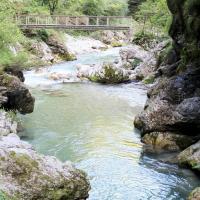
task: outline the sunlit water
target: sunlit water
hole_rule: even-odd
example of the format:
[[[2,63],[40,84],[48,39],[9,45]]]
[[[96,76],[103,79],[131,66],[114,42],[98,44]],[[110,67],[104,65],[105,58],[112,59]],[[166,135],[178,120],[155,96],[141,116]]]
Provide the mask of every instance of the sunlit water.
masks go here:
[[[170,165],[162,163],[151,157],[142,156],[142,145],[140,141],[140,135],[133,127],[133,119],[142,109],[146,100],[146,91],[141,86],[134,84],[124,84],[116,86],[105,86],[97,84],[87,83],[79,83],[57,84],[59,82],[49,81],[44,73],[38,74],[31,72],[26,72],[26,81],[36,99],[35,111],[32,115],[22,116],[22,120],[25,127],[24,135],[23,139],[29,141],[41,153],[55,156],[63,161],[69,160],[73,161],[78,168],[85,170],[88,174],[92,188],[90,192],[90,200],[181,200],[186,199],[188,192],[194,188],[199,182],[195,175],[188,171],[179,169],[174,165]],[[88,64],[110,60],[118,58],[118,49],[114,49],[100,54],[96,53],[83,55],[76,61],[53,66],[49,71],[64,72],[68,71],[73,72],[76,63]]]

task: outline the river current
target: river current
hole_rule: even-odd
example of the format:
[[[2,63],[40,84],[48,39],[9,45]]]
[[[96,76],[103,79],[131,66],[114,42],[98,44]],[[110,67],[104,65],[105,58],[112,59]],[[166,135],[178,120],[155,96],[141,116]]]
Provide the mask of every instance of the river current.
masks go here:
[[[20,117],[25,128],[23,135],[23,139],[29,142],[35,147],[37,151],[46,155],[52,155],[63,161],[69,160],[75,163],[76,167],[82,169],[87,172],[91,184],[91,188],[89,200],[184,200],[190,191],[199,184],[198,178],[191,172],[187,170],[180,169],[175,165],[166,164],[159,161],[155,157],[143,155],[143,146],[140,140],[140,134],[133,128],[133,119],[142,110],[146,100],[146,89],[142,86],[134,83],[109,86],[91,83],[79,83],[73,82],[64,84],[59,81],[48,80],[48,74],[55,72],[61,73],[66,72],[75,73],[75,67],[78,63],[85,64],[90,64],[101,63],[107,61],[112,61],[119,58],[119,48],[109,50],[98,53],[90,53],[78,56],[78,60],[55,65],[43,71],[39,72],[30,71],[25,73],[26,83],[35,97],[36,101],[35,110],[32,114]]]

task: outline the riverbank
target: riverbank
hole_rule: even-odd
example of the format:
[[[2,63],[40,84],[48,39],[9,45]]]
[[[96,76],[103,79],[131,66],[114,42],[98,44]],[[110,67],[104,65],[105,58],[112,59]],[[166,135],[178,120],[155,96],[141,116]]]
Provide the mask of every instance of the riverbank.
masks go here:
[[[34,145],[39,152],[49,155],[53,155],[64,161],[68,159],[72,160],[77,167],[87,172],[91,184],[90,199],[125,199],[134,198],[139,199],[144,197],[161,199],[167,197],[181,200],[186,198],[189,192],[199,184],[198,178],[191,172],[177,167],[177,165],[164,163],[155,156],[150,156],[143,153],[144,150],[143,145],[140,141],[140,133],[133,129],[132,120],[142,109],[146,100],[146,85],[139,83],[110,84],[108,85],[88,82],[76,81],[73,79],[67,83],[62,80],[49,80],[49,74],[56,72],[61,74],[68,73],[77,75],[77,64],[89,66],[96,64],[110,63],[115,61],[121,59],[119,51],[127,48],[120,48],[110,49],[106,51],[89,53],[78,56],[78,60],[53,66],[48,70],[38,74],[33,71],[25,73],[26,83],[30,88],[37,100],[36,110],[32,115],[23,117],[22,119],[25,125],[25,129],[22,135],[23,139]]]
[[[10,70],[8,75],[6,72],[0,75],[0,83],[1,87],[0,92],[0,101],[1,107],[5,109],[0,111],[0,184],[0,198],[5,200],[16,199],[16,200],[45,199],[45,198],[52,199],[57,199],[57,200],[65,198],[76,199],[86,199],[88,196],[88,192],[90,189],[90,185],[84,172],[76,169],[70,162],[62,163],[54,157],[44,156],[36,152],[32,146],[26,142],[23,142],[17,135],[21,128],[17,122],[16,113],[14,112],[19,112],[22,114],[33,113],[35,99],[23,83],[24,79],[23,74],[20,70],[17,74],[15,68],[14,75]],[[20,75],[17,78],[16,74]]]

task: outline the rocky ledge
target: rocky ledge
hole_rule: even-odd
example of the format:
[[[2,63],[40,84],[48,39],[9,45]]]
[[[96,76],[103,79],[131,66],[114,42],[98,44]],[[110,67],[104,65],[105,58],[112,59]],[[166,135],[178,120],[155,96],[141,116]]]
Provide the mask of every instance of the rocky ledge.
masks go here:
[[[0,102],[1,108],[7,109],[8,113],[2,109],[0,112],[0,199],[9,200],[11,199],[16,200],[42,200],[46,199],[51,200],[82,200],[87,199],[90,188],[90,185],[86,175],[83,171],[76,169],[70,162],[63,163],[54,157],[39,155],[31,145],[26,142],[20,140],[20,139],[17,135],[17,124],[14,119],[14,113],[18,111],[23,114],[29,113],[33,112],[34,106],[34,100],[29,91],[20,80],[24,81],[23,73],[15,70],[8,70],[7,73],[2,73],[0,76]]]

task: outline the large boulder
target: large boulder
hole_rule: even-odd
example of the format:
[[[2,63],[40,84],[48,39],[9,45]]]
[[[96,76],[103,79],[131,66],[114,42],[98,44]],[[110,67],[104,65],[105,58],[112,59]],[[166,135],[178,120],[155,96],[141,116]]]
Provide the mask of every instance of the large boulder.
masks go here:
[[[89,75],[88,79],[91,81],[106,84],[116,84],[125,82],[129,81],[129,75],[126,70],[122,69],[124,68],[117,67],[117,66],[113,64],[108,64],[108,63],[99,66],[93,69],[93,70]]]
[[[171,78],[164,78],[147,93],[149,98],[146,104],[145,109],[140,115],[135,118],[135,126],[141,130],[143,134],[156,131],[170,131],[181,132],[187,135],[198,135],[200,130],[200,98],[199,94],[200,84],[199,74],[194,71],[190,70],[181,75],[174,76]]]
[[[51,200],[62,200],[66,199],[73,200],[83,200],[87,199],[90,186],[85,173],[77,169],[68,162],[64,163],[61,162],[54,157],[40,155],[36,153],[32,146],[29,144],[20,140],[18,136],[14,134],[10,134],[9,136],[0,138],[0,196],[8,197],[8,199],[27,200],[42,200],[46,199]]]
[[[34,108],[34,104],[35,100],[34,98],[29,91],[21,81],[15,76],[13,76],[5,73],[1,75],[0,76],[0,86],[6,88],[6,90],[4,93],[4,98],[5,96],[7,100],[6,101],[2,103],[1,107],[2,107],[8,110],[16,110],[23,114],[29,113],[33,112]]]
[[[49,36],[45,42],[46,42],[46,43],[50,48],[53,53],[58,55],[62,59],[68,61],[76,60],[76,56],[68,51],[68,50],[65,44],[63,43],[65,42],[60,41],[60,38],[59,40],[58,36],[52,34],[52,35]]]
[[[39,41],[34,41],[29,48],[29,52],[30,51],[35,54],[38,58],[47,63],[53,63],[55,59],[55,55],[54,57],[52,50],[50,48],[45,42],[41,41],[37,42]]]
[[[200,187],[199,187],[195,189],[190,193],[190,194],[188,198],[188,200],[199,200],[200,198]]]
[[[158,82],[148,93],[148,99],[143,112],[137,116],[134,123],[137,128],[141,130],[144,142],[150,145],[152,144],[165,149],[167,143],[167,148],[176,148],[177,138],[179,142],[179,137],[173,137],[161,134],[156,134],[153,132],[172,132],[170,133],[189,137],[190,141],[192,138],[192,143],[196,141],[197,143],[192,145],[186,140],[181,142],[182,148],[187,148],[178,155],[178,161],[181,166],[186,166],[199,171],[200,167],[200,143],[198,142],[200,135],[200,55],[200,51],[199,47],[200,43],[200,18],[200,0],[187,0],[183,1],[177,0],[166,0],[173,17],[169,33],[173,40],[172,47],[166,54],[166,58],[160,63],[157,76],[159,76]],[[189,200],[195,200],[200,199],[200,195],[199,188],[190,193]]]

